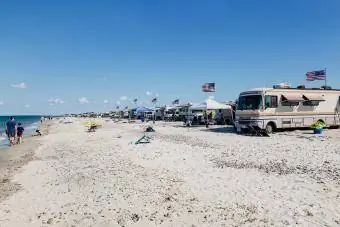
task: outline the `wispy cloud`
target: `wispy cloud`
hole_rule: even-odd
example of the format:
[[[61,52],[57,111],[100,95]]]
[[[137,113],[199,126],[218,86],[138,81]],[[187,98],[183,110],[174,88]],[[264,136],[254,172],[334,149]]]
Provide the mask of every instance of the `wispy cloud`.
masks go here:
[[[148,91],[146,91],[146,95],[151,96],[152,94],[152,92]]]
[[[159,94],[157,93],[156,92],[155,97],[159,97]]]
[[[23,82],[22,82],[18,84],[12,84],[11,87],[15,88],[26,89],[27,87],[27,85]]]
[[[121,95],[120,100],[124,101],[128,99],[128,97],[126,96],[122,96]]]
[[[213,96],[209,96],[209,99],[215,99],[215,97]]]
[[[78,99],[78,101],[80,104],[84,104],[89,103],[89,101],[86,97],[82,97]]]
[[[107,100],[102,101],[105,103],[103,104],[106,104],[110,102]]]
[[[23,107],[28,108],[30,108],[30,106],[31,105],[27,104]]]
[[[53,105],[54,104],[64,104],[65,102],[65,101],[59,98],[52,98],[48,100],[49,103]]]
[[[4,101],[0,100],[0,106],[4,105]]]
[[[118,100],[116,103],[119,105],[122,103]]]

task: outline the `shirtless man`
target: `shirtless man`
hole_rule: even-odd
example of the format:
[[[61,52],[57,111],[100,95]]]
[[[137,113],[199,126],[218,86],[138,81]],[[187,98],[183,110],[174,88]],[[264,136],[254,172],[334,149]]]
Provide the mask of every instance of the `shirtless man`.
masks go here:
[[[6,131],[9,141],[9,145],[11,146],[15,144],[15,139],[17,132],[16,121],[15,123],[14,117],[10,117],[10,120],[6,122]]]

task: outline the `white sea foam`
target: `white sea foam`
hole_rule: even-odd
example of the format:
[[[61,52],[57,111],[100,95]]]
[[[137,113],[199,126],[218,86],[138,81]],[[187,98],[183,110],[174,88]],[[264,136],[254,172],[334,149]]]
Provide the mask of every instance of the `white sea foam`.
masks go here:
[[[4,133],[0,135],[0,142],[4,140],[6,140],[6,134]]]

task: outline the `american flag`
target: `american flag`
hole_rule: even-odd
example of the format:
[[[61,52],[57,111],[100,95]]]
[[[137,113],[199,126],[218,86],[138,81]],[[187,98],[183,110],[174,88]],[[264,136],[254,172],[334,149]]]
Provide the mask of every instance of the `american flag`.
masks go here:
[[[154,103],[158,102],[157,101],[157,98],[153,98],[151,102]]]
[[[315,71],[307,72],[306,75],[306,79],[307,81],[322,80],[326,80],[326,70],[317,70],[319,71]]]
[[[173,101],[172,104],[174,105],[179,104],[179,99],[177,99]]]
[[[202,91],[205,92],[213,92],[217,91],[215,89],[215,83],[206,83],[202,85]]]

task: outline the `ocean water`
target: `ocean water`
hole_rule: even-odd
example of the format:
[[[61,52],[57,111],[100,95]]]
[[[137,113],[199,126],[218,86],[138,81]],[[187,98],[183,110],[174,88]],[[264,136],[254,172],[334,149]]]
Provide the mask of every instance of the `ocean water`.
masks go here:
[[[18,123],[20,122],[24,128],[25,129],[24,136],[26,135],[26,136],[31,134],[39,127],[40,123],[41,116],[32,116],[34,115],[27,116],[21,115],[23,116],[13,116],[16,122]],[[7,137],[5,133],[6,126],[6,122],[9,120],[9,116],[0,116],[0,147],[6,146],[8,145],[8,141]]]

